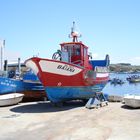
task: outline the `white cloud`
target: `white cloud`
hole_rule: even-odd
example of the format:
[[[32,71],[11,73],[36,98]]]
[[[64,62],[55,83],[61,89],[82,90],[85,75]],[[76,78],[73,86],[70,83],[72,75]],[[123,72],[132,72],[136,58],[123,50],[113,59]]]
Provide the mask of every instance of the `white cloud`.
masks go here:
[[[6,52],[4,55],[4,59],[7,59],[8,61],[19,60],[17,59],[21,56],[20,55],[18,52]]]
[[[140,56],[135,57],[131,58],[130,59],[130,63],[134,65],[140,65]]]
[[[96,59],[100,56],[96,53],[92,54],[93,59]]]
[[[140,60],[140,56],[139,57],[135,57],[132,59],[136,60]]]
[[[7,50],[4,48],[3,51],[2,55],[3,54],[2,58],[1,55],[1,51],[0,54],[0,69],[2,69],[1,64],[1,60],[4,65],[4,60],[8,60],[8,63],[15,62],[19,61],[18,60],[19,57],[20,59],[20,55],[21,56],[19,52],[15,52]],[[21,59],[21,61],[22,61],[22,60]]]
[[[117,56],[113,57],[115,56],[110,56],[110,57],[111,64],[122,63],[129,63],[133,65],[140,65],[140,56],[132,57],[127,57],[123,56],[122,58],[122,56],[118,57],[120,56],[116,57]]]

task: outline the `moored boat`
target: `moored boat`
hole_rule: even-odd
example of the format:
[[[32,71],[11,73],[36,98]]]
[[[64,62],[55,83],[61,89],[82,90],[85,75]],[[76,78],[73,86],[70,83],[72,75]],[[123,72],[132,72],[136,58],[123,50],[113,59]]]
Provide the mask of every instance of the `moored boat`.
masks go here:
[[[135,83],[140,82],[140,76],[138,75],[133,75],[126,78],[130,83]]]
[[[132,78],[128,81],[131,83],[133,83],[140,82],[140,78]]]
[[[11,94],[0,95],[0,104],[1,108],[3,106],[13,105],[18,104],[21,100],[22,102],[22,99],[24,95],[25,94],[17,93],[9,93]]]
[[[120,85],[124,84],[124,81],[118,78],[114,78],[110,80],[110,83],[115,85],[119,84]]]
[[[48,97],[50,101],[55,102],[59,102],[74,99],[88,99],[94,96],[96,92],[100,92],[104,87],[108,81],[109,77],[109,57],[107,54],[105,60],[90,60],[89,58],[88,51],[88,47],[81,42],[78,41],[79,34],[75,31],[75,23],[73,23],[73,27],[70,35],[73,39],[73,41],[71,42],[59,44],[61,45],[61,50],[59,50],[55,53],[53,54],[52,59],[48,59],[36,57],[31,58],[25,61],[26,66],[31,68],[37,75],[42,83],[44,87]]]

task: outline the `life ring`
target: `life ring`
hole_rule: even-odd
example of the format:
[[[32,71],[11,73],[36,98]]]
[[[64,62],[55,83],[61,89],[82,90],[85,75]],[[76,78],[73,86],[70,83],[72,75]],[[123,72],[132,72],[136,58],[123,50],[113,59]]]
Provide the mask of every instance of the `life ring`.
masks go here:
[[[58,51],[54,53],[52,57],[52,59],[56,60],[60,60],[61,62],[62,58],[62,54],[61,50],[56,50]]]

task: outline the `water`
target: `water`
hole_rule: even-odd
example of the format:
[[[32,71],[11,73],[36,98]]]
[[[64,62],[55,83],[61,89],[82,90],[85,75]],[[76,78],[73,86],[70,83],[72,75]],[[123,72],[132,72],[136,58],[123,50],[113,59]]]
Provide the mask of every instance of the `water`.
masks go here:
[[[123,74],[117,74],[111,73],[110,75],[110,79],[114,78],[118,78],[123,80],[125,83],[121,85],[117,84],[118,85],[110,84],[110,81],[103,90],[103,93],[107,93],[109,95],[116,95],[123,96],[125,94],[131,94],[140,95],[140,82],[138,83],[128,83],[130,82],[125,79],[128,77],[133,75],[135,74],[127,74],[121,73]],[[136,74],[136,75],[140,75],[140,74]]]

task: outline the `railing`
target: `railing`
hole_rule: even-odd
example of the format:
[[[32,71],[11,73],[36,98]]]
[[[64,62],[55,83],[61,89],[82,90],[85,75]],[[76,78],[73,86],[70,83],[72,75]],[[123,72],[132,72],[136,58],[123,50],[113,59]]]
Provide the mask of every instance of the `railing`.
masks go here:
[[[82,60],[77,60],[72,62],[74,64],[80,65],[83,64]]]
[[[96,66],[94,71],[100,73],[110,72],[109,71],[109,67],[108,66],[106,67]]]

